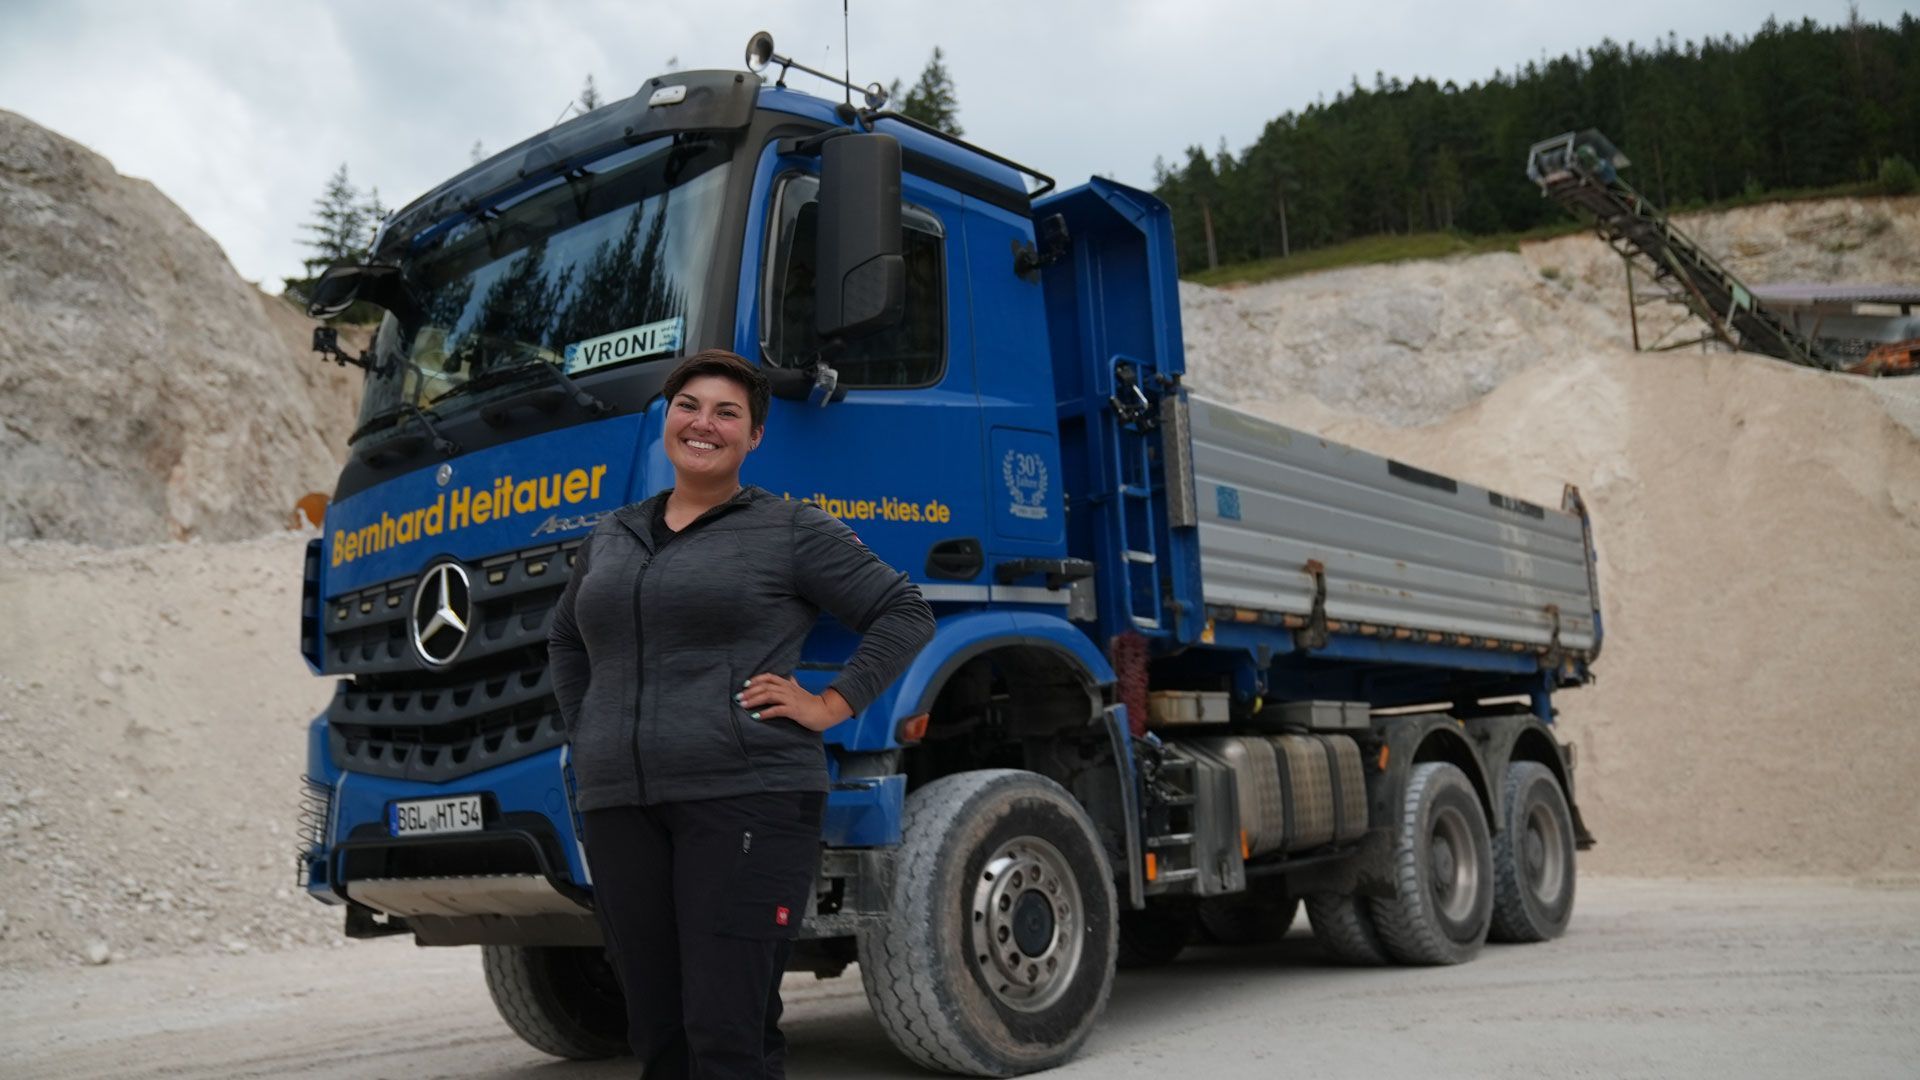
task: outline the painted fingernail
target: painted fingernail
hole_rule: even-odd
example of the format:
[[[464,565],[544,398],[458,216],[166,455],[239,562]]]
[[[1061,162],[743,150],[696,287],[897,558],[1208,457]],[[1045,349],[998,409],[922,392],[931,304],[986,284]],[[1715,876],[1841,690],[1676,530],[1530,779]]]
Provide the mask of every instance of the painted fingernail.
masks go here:
[[[750,714],[752,719],[759,720],[761,716],[760,712],[756,711]]]
[[[743,703],[743,693],[738,693],[733,695],[733,699],[737,702]]]
[[[751,687],[751,679],[743,680],[743,687]]]

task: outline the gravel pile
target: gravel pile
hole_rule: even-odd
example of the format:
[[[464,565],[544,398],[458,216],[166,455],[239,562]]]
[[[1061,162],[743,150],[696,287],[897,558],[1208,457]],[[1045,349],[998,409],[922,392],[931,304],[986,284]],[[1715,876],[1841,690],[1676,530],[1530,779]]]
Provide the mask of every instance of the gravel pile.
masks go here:
[[[106,550],[69,544],[14,541],[0,551],[0,723],[0,968],[64,962],[93,963],[172,952],[231,953],[332,941],[340,936],[339,915],[294,888],[297,781],[304,768],[306,724],[326,703],[330,684],[309,674],[295,647],[305,535],[285,533],[255,540],[220,544],[166,544]]]

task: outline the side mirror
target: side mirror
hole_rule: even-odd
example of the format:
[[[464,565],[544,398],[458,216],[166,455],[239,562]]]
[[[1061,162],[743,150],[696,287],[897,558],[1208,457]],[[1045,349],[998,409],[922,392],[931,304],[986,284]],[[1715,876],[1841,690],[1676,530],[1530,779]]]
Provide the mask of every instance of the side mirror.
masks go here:
[[[356,301],[363,279],[361,267],[352,265],[336,265],[326,270],[315,282],[309,292],[307,312],[310,317],[328,319],[335,317],[346,311]]]
[[[307,312],[311,318],[332,319],[344,313],[356,302],[365,301],[387,311],[405,316],[416,311],[417,304],[404,283],[397,266],[382,264],[341,264],[329,268],[315,282],[309,292]]]
[[[901,150],[896,138],[878,134],[849,134],[827,140],[821,147],[816,292],[816,331],[822,339],[860,337],[899,323],[905,313],[905,267],[901,209]]]

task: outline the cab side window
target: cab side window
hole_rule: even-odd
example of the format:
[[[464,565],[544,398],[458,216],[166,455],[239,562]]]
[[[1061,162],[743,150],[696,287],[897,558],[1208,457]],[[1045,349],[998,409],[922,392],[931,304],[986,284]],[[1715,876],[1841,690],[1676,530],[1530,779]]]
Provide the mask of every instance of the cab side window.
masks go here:
[[[839,386],[853,388],[897,388],[926,386],[940,381],[945,365],[944,235],[938,217],[908,204],[902,210],[906,280],[904,317],[898,325],[851,342],[826,359],[839,372]],[[818,359],[822,344],[815,332],[815,272],[818,178],[792,173],[779,187],[768,261],[768,275],[763,306],[762,349],[767,363],[790,368],[810,368]]]

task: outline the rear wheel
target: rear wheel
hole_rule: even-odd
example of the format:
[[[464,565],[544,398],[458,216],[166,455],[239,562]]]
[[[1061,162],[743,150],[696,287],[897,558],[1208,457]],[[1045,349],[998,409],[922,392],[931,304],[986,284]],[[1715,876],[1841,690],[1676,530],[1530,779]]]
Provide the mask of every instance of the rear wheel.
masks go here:
[[[1493,838],[1495,897],[1490,938],[1508,942],[1540,942],[1559,936],[1569,924],[1575,896],[1575,843],[1570,810],[1557,778],[1547,767],[1534,761],[1510,762],[1505,779],[1502,831]]]
[[[1112,984],[1117,943],[1117,900],[1107,861],[1086,811],[1057,783],[1025,770],[988,770],[956,774],[931,782],[908,796],[889,912],[883,921],[859,934],[858,947],[864,986],[875,1015],[899,1051],[927,1068],[978,1076],[1006,1076],[1059,1066],[1074,1056],[1104,1009]]]
[[[1490,836],[1478,794],[1464,773],[1451,763],[1430,762],[1416,765],[1409,775],[1394,852],[1394,896],[1369,900],[1382,945],[1393,958],[1405,964],[1440,965],[1461,963],[1473,957],[1485,941],[1492,916],[1494,887]]]
[[[1339,962],[1359,966],[1377,966],[1389,963],[1392,959],[1381,940],[1371,910],[1362,898],[1341,894],[1325,893],[1306,896],[1305,903],[1313,935],[1320,946]]]
[[[482,946],[483,966],[488,988],[499,1013],[511,1029],[529,1045],[554,1056],[579,1060],[593,1060],[628,1054],[625,1003],[614,972],[598,947]]]

